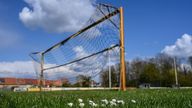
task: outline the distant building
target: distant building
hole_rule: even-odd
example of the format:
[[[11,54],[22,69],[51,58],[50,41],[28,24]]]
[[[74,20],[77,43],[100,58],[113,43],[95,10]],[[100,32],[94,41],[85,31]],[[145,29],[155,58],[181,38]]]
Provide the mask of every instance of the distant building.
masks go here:
[[[97,81],[91,80],[91,85],[90,83],[91,87],[100,87],[101,85],[102,84],[95,82]]]
[[[0,85],[38,85],[38,80],[37,79],[33,79],[19,78],[9,78],[5,77],[7,78],[0,78]]]
[[[39,80],[37,79],[23,78],[10,78],[6,77],[8,78],[0,78],[0,83],[1,87],[3,84],[4,86],[11,85],[33,85],[37,86],[39,84]],[[62,86],[62,84],[66,82],[67,84],[68,82],[68,80],[67,79],[63,80],[64,79],[60,80],[45,80],[44,83],[45,86]]]
[[[149,83],[143,83],[139,85],[139,88],[146,88],[146,89],[151,87],[151,84]]]

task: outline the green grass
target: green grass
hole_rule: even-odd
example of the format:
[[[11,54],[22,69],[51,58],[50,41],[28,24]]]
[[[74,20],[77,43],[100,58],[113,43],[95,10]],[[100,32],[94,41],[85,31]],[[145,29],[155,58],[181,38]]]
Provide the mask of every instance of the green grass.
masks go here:
[[[45,92],[41,93],[33,92],[6,92],[0,91],[0,108],[68,108],[67,102],[68,103],[70,102],[75,103],[74,104],[73,108],[78,108],[79,104],[78,99],[81,98],[85,104],[85,108],[91,108],[88,103],[89,100],[91,100],[100,105],[101,105],[101,100],[103,99],[112,100],[110,99],[124,100],[125,104],[114,107],[107,106],[109,107],[107,108],[192,108],[192,90],[188,89],[189,90],[182,90],[171,89],[167,90],[129,90],[125,92],[115,91],[71,91],[49,92]],[[130,100],[134,100],[137,102],[135,103],[134,103]]]

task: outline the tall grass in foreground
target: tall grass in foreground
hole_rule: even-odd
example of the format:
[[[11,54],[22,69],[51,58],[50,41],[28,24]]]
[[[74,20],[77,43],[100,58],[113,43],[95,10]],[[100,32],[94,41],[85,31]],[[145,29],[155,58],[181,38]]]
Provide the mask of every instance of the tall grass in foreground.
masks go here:
[[[78,99],[82,99],[84,104],[85,104],[84,108],[90,108],[95,106],[90,106],[90,101],[92,101],[97,104],[98,104],[97,108],[103,108],[101,107],[110,108],[192,108],[192,90],[188,89],[189,90],[180,90],[170,89],[168,90],[129,90],[125,92],[117,91],[70,91],[48,92],[44,92],[40,93],[36,92],[6,92],[0,91],[0,108],[70,108],[69,103],[73,103],[72,108],[80,108],[79,104]],[[111,106],[110,103],[106,106],[102,106],[102,101],[100,101],[105,99],[109,101],[109,102],[113,99],[119,100],[123,100],[125,102],[123,106],[123,104],[118,104],[115,106]]]

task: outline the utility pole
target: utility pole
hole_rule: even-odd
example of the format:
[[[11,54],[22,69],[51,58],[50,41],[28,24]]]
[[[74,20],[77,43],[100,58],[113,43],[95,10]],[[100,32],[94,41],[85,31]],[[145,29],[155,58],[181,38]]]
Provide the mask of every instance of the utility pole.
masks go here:
[[[120,14],[120,75],[121,79],[120,77],[121,80],[120,87],[122,91],[126,91],[126,79],[125,64],[125,58],[124,51],[125,53],[124,46],[124,22],[123,9],[121,6],[119,10]]]
[[[110,57],[110,53],[108,49],[108,65],[109,71],[108,75],[109,79],[109,88],[112,88],[111,79],[111,66]]]
[[[40,80],[40,91],[44,90],[43,89],[44,81],[44,75],[42,74],[44,74],[43,70],[44,72],[44,65],[43,67],[44,63],[44,55],[45,54],[41,53],[41,67]]]
[[[178,81],[177,70],[176,61],[176,57],[174,57],[174,63],[175,75],[175,82],[177,88],[178,86]]]
[[[94,73],[93,75],[93,69],[92,71],[91,82],[91,86],[93,89],[94,85],[94,80],[92,79],[94,76],[93,77]]]

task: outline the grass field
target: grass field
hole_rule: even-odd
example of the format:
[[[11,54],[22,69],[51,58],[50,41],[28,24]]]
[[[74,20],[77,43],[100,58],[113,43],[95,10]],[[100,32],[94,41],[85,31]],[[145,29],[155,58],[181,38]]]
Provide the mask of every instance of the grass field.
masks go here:
[[[192,108],[192,90],[188,89],[189,90],[183,90],[169,89],[167,90],[129,90],[125,92],[115,91],[69,91],[45,92],[41,93],[33,92],[6,92],[0,91],[0,108],[67,108],[71,107],[67,104],[69,103],[73,103],[73,104],[72,108],[80,108],[78,99],[82,99],[84,104],[85,104],[84,108],[91,108],[94,106],[91,106],[89,101],[91,100],[92,101],[96,104],[98,108],[102,108],[102,104],[104,108]],[[110,102],[113,99],[117,99],[116,103],[118,104],[115,105],[111,105]],[[105,105],[103,105],[104,103],[100,100],[102,100],[104,99],[108,100],[109,104]],[[117,101],[122,100],[126,103],[118,103]]]

